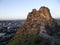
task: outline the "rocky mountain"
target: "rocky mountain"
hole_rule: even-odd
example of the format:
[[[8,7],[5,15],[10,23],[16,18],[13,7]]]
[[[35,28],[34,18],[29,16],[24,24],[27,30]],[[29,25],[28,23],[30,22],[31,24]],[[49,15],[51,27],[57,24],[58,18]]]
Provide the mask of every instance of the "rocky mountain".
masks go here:
[[[33,9],[32,12],[29,13],[25,22],[22,26],[22,27],[19,28],[16,34],[16,37],[19,37],[17,36],[21,37],[27,35],[28,35],[29,38],[29,34],[30,35],[34,34],[32,35],[38,34],[42,32],[45,32],[51,34],[52,36],[56,31],[57,33],[57,24],[56,20],[52,18],[50,11],[47,7],[42,6],[39,10]],[[53,33],[53,34],[52,34],[52,33]]]
[[[57,22],[51,15],[49,8],[45,7],[46,6],[42,6],[39,10],[33,9],[32,12],[29,12],[26,20],[23,25],[19,28],[15,35],[13,39],[15,39],[13,40],[17,39],[19,36],[20,40],[23,40],[31,37],[37,35],[44,38],[50,38],[50,36],[56,35],[56,34],[58,31],[58,26]]]

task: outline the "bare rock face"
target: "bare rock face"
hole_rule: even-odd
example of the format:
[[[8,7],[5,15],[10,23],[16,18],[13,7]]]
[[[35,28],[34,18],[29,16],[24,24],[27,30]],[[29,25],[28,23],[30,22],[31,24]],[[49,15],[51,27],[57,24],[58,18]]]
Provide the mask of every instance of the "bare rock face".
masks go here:
[[[46,33],[50,35],[53,35],[56,31],[57,33],[57,23],[55,19],[53,19],[50,13],[50,10],[46,7],[42,6],[39,10],[33,9],[32,12],[29,13],[26,20],[22,26],[20,27],[16,33],[15,38],[17,37],[24,38],[24,39],[34,35],[38,35],[42,33]]]
[[[46,7],[41,7],[39,11],[42,12],[42,13],[45,19],[46,18],[48,20],[50,20],[52,18],[50,12],[50,10]]]

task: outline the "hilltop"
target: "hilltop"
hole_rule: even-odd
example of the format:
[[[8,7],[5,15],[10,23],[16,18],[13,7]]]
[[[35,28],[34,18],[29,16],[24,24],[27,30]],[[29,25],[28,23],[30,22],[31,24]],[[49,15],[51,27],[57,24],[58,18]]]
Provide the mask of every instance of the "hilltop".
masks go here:
[[[41,44],[41,45],[46,45],[45,43],[47,43],[47,45],[51,45],[54,44],[51,42],[53,38],[51,37],[57,34],[56,33],[58,32],[58,25],[56,21],[51,15],[50,11],[48,7],[42,6],[41,8],[39,8],[39,10],[33,9],[32,12],[29,12],[26,21],[24,23],[17,31],[15,35],[12,39],[10,43],[8,43],[8,45],[10,44],[10,45],[35,45],[36,42],[37,42],[37,45],[40,45]],[[44,41],[44,40],[46,40]],[[45,41],[47,41],[45,42]],[[34,42],[35,41],[35,42]],[[11,44],[10,43],[11,43]],[[30,44],[29,43],[30,43]]]

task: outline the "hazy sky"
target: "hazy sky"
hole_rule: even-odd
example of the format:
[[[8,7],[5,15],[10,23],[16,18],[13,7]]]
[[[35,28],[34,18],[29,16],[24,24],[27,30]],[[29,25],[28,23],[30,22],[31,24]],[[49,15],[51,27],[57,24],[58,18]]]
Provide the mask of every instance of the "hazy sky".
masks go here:
[[[36,8],[37,10],[42,6],[44,6],[49,7],[52,17],[56,18],[60,18],[60,0],[0,0],[0,20],[3,19],[26,19],[26,18],[28,14],[28,12],[31,12],[33,8]]]

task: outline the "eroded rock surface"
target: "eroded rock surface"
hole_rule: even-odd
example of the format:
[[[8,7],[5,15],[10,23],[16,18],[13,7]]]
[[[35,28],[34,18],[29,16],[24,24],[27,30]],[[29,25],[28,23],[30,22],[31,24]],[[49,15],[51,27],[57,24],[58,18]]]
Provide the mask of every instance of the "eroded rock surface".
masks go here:
[[[56,21],[51,15],[49,8],[48,8],[44,6],[42,6],[39,10],[33,9],[32,12],[29,12],[26,20],[23,24],[17,31],[12,41],[10,41],[12,42],[8,44],[12,44],[11,43],[13,44],[14,43],[14,45],[16,44],[14,42],[15,41],[18,43],[16,45],[19,44],[17,45],[25,45],[26,43],[29,45],[33,45],[32,42],[33,39],[32,38],[33,36],[37,36],[39,39],[37,40],[41,39],[39,38],[42,37],[42,40],[40,40],[39,44],[36,45],[58,45],[59,44],[60,45],[59,41],[60,43],[59,39],[60,41],[60,39],[57,38],[59,38],[58,35],[57,35],[59,30],[58,29],[58,25]],[[21,44],[20,44],[20,40],[23,40]],[[17,39],[19,41],[16,41]],[[29,42],[30,44],[27,43]],[[27,41],[26,42],[26,40],[27,40]],[[35,43],[34,42],[34,44],[35,44]]]
[[[15,37],[19,37],[23,38],[21,37],[25,38],[27,38],[22,36],[24,36],[31,37],[29,36],[35,35],[39,35],[41,33],[48,33],[49,35],[53,35],[56,31],[57,33],[57,24],[56,20],[52,18],[49,8],[42,6],[39,10],[33,9],[31,13],[30,11],[29,13],[26,20],[22,26],[20,27],[16,33]]]

